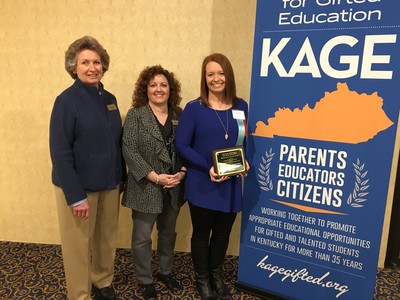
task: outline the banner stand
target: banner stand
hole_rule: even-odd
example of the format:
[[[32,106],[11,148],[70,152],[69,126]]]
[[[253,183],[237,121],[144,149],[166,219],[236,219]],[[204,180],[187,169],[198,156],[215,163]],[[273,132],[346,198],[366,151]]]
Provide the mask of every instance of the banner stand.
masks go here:
[[[389,267],[393,269],[393,270],[397,270],[400,266],[400,237],[398,233],[400,229],[400,218],[399,220],[400,212],[399,206],[400,202],[400,160],[399,158],[396,175],[394,195],[393,199],[391,216],[389,233],[385,261],[385,267]]]
[[[292,298],[285,298],[272,293],[268,293],[262,290],[245,285],[238,282],[236,282],[235,287],[238,290],[255,296],[260,298],[264,300],[295,300]]]
[[[383,227],[388,197],[398,125],[400,106],[398,91],[400,56],[400,23],[396,12],[400,11],[400,1],[358,0],[320,0],[316,1],[300,0],[257,0],[256,15],[246,154],[250,167],[244,185],[237,284],[237,288],[272,299],[319,300],[337,300],[373,299]],[[400,264],[398,249],[392,256]]]

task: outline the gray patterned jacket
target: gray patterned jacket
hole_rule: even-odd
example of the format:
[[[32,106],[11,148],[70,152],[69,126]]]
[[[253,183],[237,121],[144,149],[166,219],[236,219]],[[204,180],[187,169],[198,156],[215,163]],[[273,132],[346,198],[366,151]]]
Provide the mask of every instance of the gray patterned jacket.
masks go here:
[[[126,119],[124,124],[122,149],[124,158],[128,167],[127,183],[125,189],[122,201],[122,205],[144,213],[161,213],[163,204],[163,190],[162,186],[154,184],[145,178],[148,173],[153,170],[157,173],[168,173],[168,170],[172,168],[172,175],[180,170],[182,164],[175,151],[175,147],[173,144],[173,157],[171,159],[149,104],[138,108],[132,108],[128,111]],[[174,208],[178,208],[184,203],[183,198],[183,183],[170,190],[172,205]],[[176,127],[178,122],[173,122],[173,140],[175,140]],[[172,120],[178,120],[178,115],[170,110],[172,114]]]

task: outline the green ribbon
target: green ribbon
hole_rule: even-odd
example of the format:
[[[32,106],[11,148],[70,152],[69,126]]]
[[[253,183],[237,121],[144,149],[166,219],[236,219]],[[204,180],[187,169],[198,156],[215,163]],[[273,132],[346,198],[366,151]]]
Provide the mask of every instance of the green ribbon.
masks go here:
[[[235,119],[237,120],[238,128],[238,136],[236,144],[236,146],[240,146],[244,144],[243,143],[245,135],[245,127],[244,120],[240,119]]]

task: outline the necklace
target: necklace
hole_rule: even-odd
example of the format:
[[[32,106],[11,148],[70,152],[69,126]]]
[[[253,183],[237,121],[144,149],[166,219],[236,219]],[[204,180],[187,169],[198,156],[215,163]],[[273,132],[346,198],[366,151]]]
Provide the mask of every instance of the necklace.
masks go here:
[[[229,139],[228,138],[228,125],[229,127],[228,118],[228,110],[226,110],[226,128],[224,125],[220,117],[215,109],[213,109],[217,116],[225,132],[225,140]]]

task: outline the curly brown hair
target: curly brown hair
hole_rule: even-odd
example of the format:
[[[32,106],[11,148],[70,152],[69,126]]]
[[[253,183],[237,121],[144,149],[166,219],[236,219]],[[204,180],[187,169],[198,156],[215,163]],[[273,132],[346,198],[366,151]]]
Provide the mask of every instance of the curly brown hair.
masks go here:
[[[107,52],[98,41],[94,38],[90,36],[85,36],[75,41],[70,45],[65,53],[65,67],[66,71],[70,74],[73,79],[77,79],[77,75],[73,72],[76,66],[77,62],[77,56],[81,51],[86,50],[92,50],[98,53],[100,57],[102,65],[103,70],[103,74],[109,69],[110,58]]]
[[[150,67],[149,66],[142,70],[136,82],[135,87],[132,98],[132,107],[137,108],[147,104],[149,100],[147,93],[147,88],[149,83],[151,79],[158,75],[164,75],[168,82],[170,89],[170,95],[168,100],[168,104],[175,112],[181,113],[182,109],[179,105],[182,99],[181,94],[181,85],[175,76],[173,72],[170,72],[162,67],[161,65],[155,65]]]

